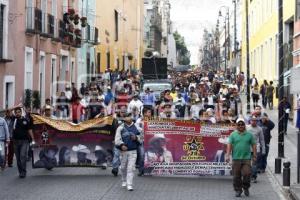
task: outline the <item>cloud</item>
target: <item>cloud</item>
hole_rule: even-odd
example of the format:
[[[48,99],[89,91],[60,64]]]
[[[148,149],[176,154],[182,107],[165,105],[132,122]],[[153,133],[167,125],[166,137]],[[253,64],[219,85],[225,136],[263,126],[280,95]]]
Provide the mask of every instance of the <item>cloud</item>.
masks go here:
[[[204,28],[211,29],[215,26],[217,19],[219,8],[223,5],[231,6],[231,0],[170,0],[171,6],[171,19],[173,23],[174,32],[176,29],[180,34],[184,36],[188,48],[191,52],[191,64],[198,64],[199,61],[198,56],[198,50],[201,43],[201,40],[203,33]]]

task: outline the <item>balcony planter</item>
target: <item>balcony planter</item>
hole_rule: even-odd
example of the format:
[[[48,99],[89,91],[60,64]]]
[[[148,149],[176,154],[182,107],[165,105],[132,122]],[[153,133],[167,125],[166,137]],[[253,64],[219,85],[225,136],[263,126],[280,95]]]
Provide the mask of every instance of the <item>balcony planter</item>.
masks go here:
[[[79,23],[80,18],[78,14],[77,13],[74,17],[74,24],[76,25],[80,24]]]
[[[86,27],[87,25],[87,18],[86,17],[82,17],[81,20],[81,25],[82,27]]]

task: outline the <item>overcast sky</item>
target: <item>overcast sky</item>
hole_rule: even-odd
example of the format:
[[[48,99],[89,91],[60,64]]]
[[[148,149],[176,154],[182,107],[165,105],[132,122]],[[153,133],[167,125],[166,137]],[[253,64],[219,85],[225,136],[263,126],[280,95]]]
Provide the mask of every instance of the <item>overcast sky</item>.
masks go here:
[[[212,29],[215,25],[217,20],[219,8],[223,5],[231,5],[232,0],[170,0],[171,6],[171,19],[173,23],[173,27],[174,31],[177,30],[180,34],[184,36],[188,48],[191,53],[191,64],[198,64],[199,59],[198,58],[198,50],[201,42],[201,38],[203,34],[203,29],[205,28]]]

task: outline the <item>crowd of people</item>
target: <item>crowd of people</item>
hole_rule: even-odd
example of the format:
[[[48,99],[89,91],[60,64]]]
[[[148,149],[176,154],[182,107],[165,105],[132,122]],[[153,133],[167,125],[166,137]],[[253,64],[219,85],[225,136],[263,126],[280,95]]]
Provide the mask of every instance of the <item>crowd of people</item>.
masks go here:
[[[274,128],[274,124],[262,110],[268,106],[273,110],[273,101],[274,89],[272,81],[268,83],[265,79],[260,87],[257,79],[254,74],[250,81],[253,104],[253,112],[247,116],[243,116],[243,105],[240,94],[245,93],[246,83],[243,71],[237,75],[216,71],[206,71],[196,70],[186,73],[169,72],[168,79],[172,81],[173,89],[162,91],[159,97],[155,96],[153,91],[149,88],[143,88],[143,77],[140,72],[129,73],[129,71],[119,72],[107,71],[92,79],[88,85],[82,83],[80,89],[76,88],[74,83],[67,85],[57,98],[47,98],[45,104],[40,110],[41,115],[54,119],[64,119],[76,124],[83,121],[99,117],[112,116],[116,119],[118,128],[116,130],[114,156],[112,163],[112,173],[117,177],[121,165],[122,185],[130,191],[133,190],[133,169],[138,166],[140,176],[144,174],[143,123],[143,119],[154,117],[169,119],[179,119],[199,121],[210,124],[221,123],[237,124],[237,131],[235,136],[230,136],[228,152],[235,151],[233,147],[237,145],[234,138],[240,137],[245,130],[253,136],[245,142],[252,147],[252,156],[248,157],[249,149],[239,149],[246,152],[244,157],[232,156],[238,160],[247,160],[243,163],[233,163],[234,186],[237,192],[237,196],[241,196],[241,185],[245,186],[245,194],[249,196],[250,176],[255,183],[258,172],[264,173],[266,168],[272,129]],[[33,121],[30,115],[30,108],[25,109],[26,114],[22,116],[22,108],[16,107],[13,114],[11,109],[7,110],[5,118],[0,123],[0,141],[6,141],[8,154],[7,161],[7,166],[12,167],[14,153],[17,159],[17,164],[21,178],[26,177],[26,161],[29,157],[28,150],[34,142],[32,131]],[[287,119],[291,106],[286,99],[279,104],[279,109],[283,109]],[[6,165],[2,156],[0,156],[0,164],[3,169]],[[0,151],[5,148],[4,143],[0,143]],[[245,178],[241,184],[241,172]],[[249,167],[242,167],[245,163]],[[254,158],[253,163],[248,161]],[[258,102],[261,97],[261,104]]]

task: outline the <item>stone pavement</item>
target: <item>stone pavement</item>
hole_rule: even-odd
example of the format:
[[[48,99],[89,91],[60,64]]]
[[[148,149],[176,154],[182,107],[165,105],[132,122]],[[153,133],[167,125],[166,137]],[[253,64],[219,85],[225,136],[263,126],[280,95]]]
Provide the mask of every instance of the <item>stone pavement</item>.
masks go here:
[[[290,161],[291,163],[291,187],[289,188],[284,188],[286,192],[290,193],[292,198],[299,200],[300,200],[300,186],[297,182],[297,137],[298,131],[295,127],[294,125],[289,122],[287,134],[284,139],[284,143],[285,157],[282,161],[282,163],[286,161]],[[269,115],[269,116],[276,125],[276,126],[272,132],[272,138],[270,146],[270,151],[268,159],[268,166],[270,170],[274,175],[275,180],[281,185],[282,185],[282,174],[275,174],[275,158],[277,157],[278,153],[278,110],[266,110],[266,111]]]
[[[121,183],[120,176],[116,178],[111,175],[109,169],[107,170],[84,168],[56,168],[51,171],[40,169],[32,169],[29,165],[29,171],[26,179],[18,179],[16,167],[10,168],[0,174],[0,200],[52,200],[56,199],[63,200],[147,200],[216,200],[230,200],[235,199],[233,190],[231,177],[224,178],[186,177],[135,177],[135,190],[131,192],[121,188]],[[246,199],[253,200],[273,200],[286,199],[278,192],[278,188],[272,183],[270,173],[261,175],[257,184],[252,184],[250,191],[251,196]],[[245,199],[245,195],[241,198]]]

